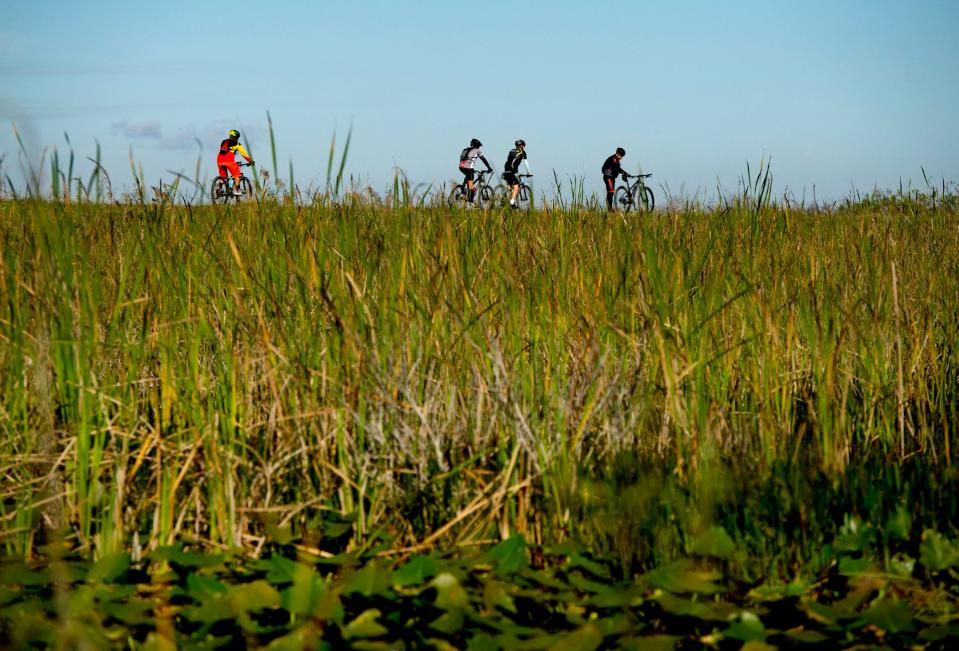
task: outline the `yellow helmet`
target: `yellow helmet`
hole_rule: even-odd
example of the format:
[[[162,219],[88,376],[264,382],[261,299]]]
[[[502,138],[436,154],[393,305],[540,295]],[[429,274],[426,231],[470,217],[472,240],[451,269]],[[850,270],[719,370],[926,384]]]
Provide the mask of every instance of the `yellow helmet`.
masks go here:
[[[236,140],[239,140],[240,136],[240,132],[235,129],[233,129],[229,131],[229,138]]]

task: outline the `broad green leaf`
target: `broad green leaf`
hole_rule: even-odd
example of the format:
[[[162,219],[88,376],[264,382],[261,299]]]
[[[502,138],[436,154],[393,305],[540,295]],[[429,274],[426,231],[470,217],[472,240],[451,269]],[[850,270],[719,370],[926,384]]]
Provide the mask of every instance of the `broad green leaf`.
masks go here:
[[[205,568],[217,566],[222,564],[224,560],[223,556],[215,554],[209,554],[201,552],[190,552],[182,550],[182,545],[159,547],[148,555],[148,559],[152,561],[164,561],[184,567],[189,568]]]
[[[904,506],[900,505],[889,518],[886,524],[886,532],[892,538],[903,541],[908,540],[912,525],[912,517],[908,509]]]
[[[404,586],[415,585],[423,583],[437,574],[439,567],[436,559],[431,556],[425,555],[416,555],[407,560],[408,561],[393,571],[392,577],[394,585]]]
[[[740,651],[777,651],[778,647],[766,643],[760,640],[749,640],[742,645]]]
[[[191,572],[187,577],[187,592],[192,599],[197,602],[202,602],[206,599],[224,594],[228,591],[229,587],[214,577],[201,575]]]
[[[933,530],[926,530],[923,534],[923,540],[920,546],[920,561],[929,571],[936,572],[947,569],[959,563],[959,550],[954,543],[938,532]]]
[[[306,615],[312,613],[319,604],[322,596],[326,590],[326,585],[323,579],[310,567],[299,562],[294,569],[292,585],[281,593],[281,606],[288,611],[297,615]]]
[[[735,550],[735,544],[732,539],[723,527],[717,526],[712,526],[693,543],[693,553],[701,556],[705,556],[723,559],[727,559],[732,555]]]
[[[916,562],[914,558],[902,553],[897,553],[889,561],[888,566],[888,570],[892,573],[900,577],[911,578],[914,572]]]
[[[105,583],[109,583],[114,581],[124,573],[129,568],[130,562],[130,558],[129,554],[121,552],[104,556],[95,562],[88,573],[86,578],[87,582],[94,583],[100,582]]]
[[[266,646],[267,651],[301,651],[316,648],[316,634],[311,627],[300,627],[285,635],[275,639]]]
[[[817,644],[828,641],[831,638],[818,631],[805,629],[801,627],[796,628],[785,631],[785,635],[792,640],[806,644]]]
[[[555,644],[551,646],[551,651],[594,651],[603,643],[603,634],[595,624],[587,624],[566,635],[562,636]]]
[[[47,585],[51,580],[47,569],[32,570],[23,564],[18,562],[5,566],[0,574],[0,584],[8,586],[17,584],[29,587]]]
[[[730,625],[724,632],[725,637],[736,639],[746,642],[751,640],[764,641],[767,635],[765,628],[758,616],[753,613],[747,611],[740,614],[739,618]]]
[[[839,573],[845,575],[855,575],[874,572],[877,570],[876,565],[869,557],[864,556],[860,558],[856,558],[845,556],[839,560]]]
[[[447,611],[430,624],[430,628],[446,634],[452,634],[457,632],[463,628],[464,618],[463,610],[456,609]]]
[[[706,601],[695,601],[673,595],[667,592],[659,595],[655,599],[663,610],[674,615],[684,616],[713,621],[726,621],[730,615],[735,613],[735,607],[728,604]]]
[[[497,574],[510,574],[526,567],[528,562],[525,539],[522,534],[515,534],[509,538],[499,543],[483,556],[484,561],[495,563]]]
[[[889,633],[898,633],[914,630],[913,617],[907,604],[901,601],[888,598],[883,598],[873,603],[865,612],[862,617],[866,622]]]
[[[470,607],[469,596],[456,577],[449,573],[445,572],[438,575],[429,584],[437,590],[436,605],[445,610],[466,610]]]
[[[389,568],[384,567],[376,558],[366,564],[361,570],[353,572],[346,577],[343,588],[343,594],[359,593],[367,597],[384,592],[390,588],[393,582],[392,573]]]
[[[568,568],[578,568],[590,573],[595,577],[608,580],[611,576],[608,568],[604,565],[578,554],[574,554],[568,558]]]
[[[493,580],[489,580],[484,587],[484,604],[487,611],[493,611],[498,607],[515,614],[517,611],[512,597],[510,594],[510,588],[506,584]]]
[[[289,583],[293,581],[298,565],[301,565],[296,561],[277,554],[273,554],[267,562],[266,567],[267,573],[265,578],[272,584]]]
[[[959,624],[945,625],[927,627],[919,633],[919,638],[923,640],[935,642],[947,639],[954,639],[959,640]]]
[[[379,637],[385,635],[389,630],[377,621],[382,614],[380,610],[374,608],[366,610],[345,626],[343,634],[346,639],[366,638]]]
[[[682,593],[691,592],[705,594],[714,594],[722,591],[722,587],[714,582],[723,576],[718,572],[697,569],[689,559],[681,559],[651,571],[642,576],[642,580],[654,586],[671,592]]]
[[[470,638],[465,651],[496,651],[502,647],[500,645],[494,637],[484,632],[480,632]]]
[[[269,608],[277,608],[280,604],[280,595],[271,585],[264,581],[260,580],[250,583],[230,586],[226,592],[205,598],[197,607],[184,610],[184,615],[189,619],[196,622],[209,624]]]
[[[652,635],[629,638],[622,638],[618,641],[618,645],[623,649],[629,651],[673,651],[677,642],[682,638],[680,636],[664,635]]]
[[[153,621],[153,610],[155,606],[151,601],[139,599],[120,603],[110,602],[103,602],[99,604],[99,608],[108,616],[122,623],[127,626],[136,626]]]

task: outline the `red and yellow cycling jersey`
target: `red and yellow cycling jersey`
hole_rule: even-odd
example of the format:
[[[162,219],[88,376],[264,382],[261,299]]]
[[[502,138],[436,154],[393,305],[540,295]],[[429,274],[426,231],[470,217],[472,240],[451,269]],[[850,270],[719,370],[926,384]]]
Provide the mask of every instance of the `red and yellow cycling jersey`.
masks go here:
[[[252,160],[245,148],[237,141],[232,140],[228,138],[221,142],[217,158],[217,165],[220,176],[225,178],[228,172],[235,178],[240,176],[239,166],[236,164],[234,152],[240,154],[248,163]]]

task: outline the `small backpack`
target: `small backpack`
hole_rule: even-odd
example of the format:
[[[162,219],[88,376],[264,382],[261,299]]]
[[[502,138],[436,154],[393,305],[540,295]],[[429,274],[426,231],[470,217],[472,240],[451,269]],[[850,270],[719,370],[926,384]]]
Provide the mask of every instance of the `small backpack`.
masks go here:
[[[468,154],[472,148],[473,147],[467,147],[462,150],[460,157],[460,162],[466,161],[468,158]]]

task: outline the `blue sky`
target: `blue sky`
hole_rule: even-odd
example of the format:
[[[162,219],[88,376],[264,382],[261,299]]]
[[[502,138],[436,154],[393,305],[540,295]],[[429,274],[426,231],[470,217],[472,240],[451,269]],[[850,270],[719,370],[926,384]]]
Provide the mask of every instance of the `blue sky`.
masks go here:
[[[377,189],[386,188],[398,166],[415,182],[440,182],[456,177],[457,152],[473,137],[480,137],[490,160],[499,167],[514,139],[523,137],[541,189],[553,176],[586,176],[587,190],[600,192],[599,165],[617,145],[627,148],[626,168],[654,172],[653,180],[677,193],[714,192],[717,182],[731,189],[748,162],[771,156],[776,190],[839,199],[851,189],[896,188],[901,178],[923,185],[921,167],[935,180],[959,181],[959,2],[845,1],[515,2],[249,2],[211,3],[65,2],[7,2],[0,28],[0,150],[4,171],[17,179],[15,122],[35,159],[43,148],[65,149],[67,132],[79,157],[92,156],[98,139],[115,185],[130,185],[129,148],[151,182],[175,169],[192,176],[202,144],[203,174],[214,174],[215,146],[228,128],[239,127],[261,166],[271,168],[265,111],[272,112],[282,177],[293,160],[298,185],[323,181],[331,135],[355,129],[346,171]]]

